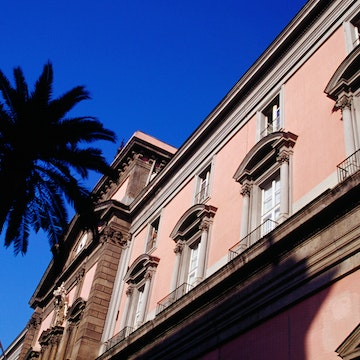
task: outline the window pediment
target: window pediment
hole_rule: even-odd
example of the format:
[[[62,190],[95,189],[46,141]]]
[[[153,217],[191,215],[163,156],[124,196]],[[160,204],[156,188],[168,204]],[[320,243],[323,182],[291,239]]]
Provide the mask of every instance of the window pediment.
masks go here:
[[[144,277],[146,272],[149,268],[156,268],[160,260],[159,258],[146,254],[142,254],[135,260],[128,270],[124,278],[125,282],[129,283],[137,283],[141,281]]]
[[[187,210],[181,217],[175,226],[173,230],[169,236],[176,241],[184,237],[188,237],[188,235],[192,235],[192,232],[198,232],[201,221],[206,217],[210,219],[215,215],[217,208],[213,206],[201,204],[196,204]]]
[[[360,323],[348,336],[339,347],[335,350],[339,355],[341,358],[350,360],[352,359],[357,360],[360,356]]]
[[[246,179],[253,179],[263,172],[275,162],[281,148],[292,148],[295,144],[297,137],[298,136],[290,132],[275,132],[261,139],[247,154],[239,166],[233,177],[236,181],[241,183]]]
[[[67,317],[69,322],[75,323],[79,322],[81,318],[86,305],[86,301],[80,297],[72,304],[73,305],[69,308]]]
[[[336,101],[341,94],[356,91],[360,86],[360,46],[357,46],[344,60],[337,69],[330,80],[324,91],[330,98]]]

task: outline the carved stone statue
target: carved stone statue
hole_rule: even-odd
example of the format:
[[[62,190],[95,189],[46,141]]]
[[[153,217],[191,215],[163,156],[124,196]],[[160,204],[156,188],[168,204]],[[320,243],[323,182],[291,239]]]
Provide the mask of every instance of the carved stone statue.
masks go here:
[[[52,326],[62,326],[66,316],[68,307],[68,300],[64,283],[62,283],[58,288],[54,290],[53,294],[55,298],[54,307],[54,312],[55,314]]]

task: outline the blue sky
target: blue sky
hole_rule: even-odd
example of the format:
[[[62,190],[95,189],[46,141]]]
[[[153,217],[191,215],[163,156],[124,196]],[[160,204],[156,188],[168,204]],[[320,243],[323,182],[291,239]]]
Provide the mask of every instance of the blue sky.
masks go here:
[[[95,144],[102,148],[107,160],[111,162],[121,141],[127,141],[136,130],[141,130],[177,147],[181,145],[303,6],[307,0],[280,0],[251,2],[238,0],[156,0],[151,1],[129,0],[86,0],[38,1],[19,0],[2,2],[0,29],[3,50],[0,59],[0,69],[12,80],[12,70],[16,65],[21,67],[31,88],[48,59],[53,63],[55,80],[54,97],[78,85],[85,85],[92,95],[92,99],[79,105],[72,114],[96,116],[107,127],[117,134],[118,144],[100,143]],[[31,238],[28,253],[24,256],[14,256],[12,248],[6,249],[0,243],[0,340],[6,348],[26,325],[32,313],[28,302],[51,258],[47,239],[40,235]],[[91,176],[87,184],[90,189],[94,186],[99,176]]]

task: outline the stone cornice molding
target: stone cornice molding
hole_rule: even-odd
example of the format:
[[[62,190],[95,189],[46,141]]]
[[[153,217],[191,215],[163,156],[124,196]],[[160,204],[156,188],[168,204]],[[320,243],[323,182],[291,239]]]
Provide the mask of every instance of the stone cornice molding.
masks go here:
[[[55,326],[51,328],[50,329],[44,330],[40,336],[38,341],[42,348],[45,348],[49,346],[54,344],[58,344],[60,342],[62,335],[64,331],[64,327],[60,326]]]
[[[35,311],[31,317],[26,327],[29,329],[29,328],[38,329],[42,321],[42,317],[38,314]]]
[[[309,57],[313,54],[342,23],[350,6],[355,6],[353,1],[345,0],[340,2],[332,1],[322,1],[323,12],[319,14],[314,8],[319,1],[309,1],[302,10],[284,30],[259,59],[248,71],[225,97],[222,101],[206,119],[179,150],[163,172],[157,178],[152,185],[141,198],[136,199],[131,205],[131,211],[142,204],[145,196],[150,196],[151,191],[156,191],[155,187],[159,185],[160,181],[175,167],[177,162],[181,163],[182,172],[171,177],[171,186],[162,186],[161,195],[156,202],[163,205],[178,193],[196,168],[213,154],[214,154],[252,117],[260,102],[267,98],[267,94],[273,90],[276,83],[279,87],[299,69]],[[282,53],[283,59],[279,62],[273,62],[273,70],[263,73],[264,78],[257,84],[249,84],[254,82],[254,76],[266,62],[270,63],[276,50],[293,33],[297,31],[301,41],[297,42],[298,46],[291,47],[288,51]],[[218,117],[229,107],[234,111],[233,115],[227,118],[226,123],[217,129],[215,124]],[[143,207],[142,214],[133,225],[134,232],[141,227],[147,216],[147,208]],[[250,95],[242,95],[241,100],[244,106],[236,106],[239,97],[245,87],[253,89]],[[191,155],[188,151],[197,151],[196,157]],[[216,129],[210,136],[208,132],[209,128]],[[185,166],[182,161],[186,158],[188,160]],[[305,22],[312,17],[306,27]],[[207,139],[202,142],[198,141],[201,138]],[[201,144],[201,149],[196,143]],[[332,24],[330,29],[328,23]]]
[[[360,260],[357,249],[360,230],[358,226],[359,211],[360,173],[352,177],[330,190],[326,191],[314,201],[288,219],[260,241],[210,276],[178,301],[167,308],[134,332],[129,340],[115,344],[110,351],[100,356],[98,360],[111,360],[115,353],[118,358],[135,357],[149,358],[153,356],[170,358],[179,352],[198,357],[222,345],[283,311],[324,290],[345,276],[358,270]],[[164,342],[173,344],[171,351],[163,346]],[[141,348],[128,345],[142,343]],[[209,318],[214,325],[209,329]],[[220,338],[215,335],[220,333],[224,335]]]
[[[113,168],[118,170],[119,178],[117,182],[115,183],[106,176],[103,176],[94,188],[93,193],[104,199],[109,197],[119,184],[120,185],[128,175],[129,170],[138,159],[141,159],[146,162],[150,159],[157,159],[159,163],[158,171],[160,171],[164,166],[172,157],[176,150],[175,148],[143,133],[137,132],[133,136],[125,146],[121,148],[115,159],[111,165]]]
[[[360,324],[358,324],[355,328],[342,343],[335,351],[337,352],[342,359],[351,360],[355,360],[359,358],[360,354]]]

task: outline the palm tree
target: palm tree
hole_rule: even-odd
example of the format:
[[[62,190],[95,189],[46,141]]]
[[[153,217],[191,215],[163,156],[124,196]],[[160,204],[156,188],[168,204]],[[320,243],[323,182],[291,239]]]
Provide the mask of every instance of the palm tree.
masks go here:
[[[87,178],[90,169],[103,174],[114,176],[114,172],[107,163],[100,149],[85,145],[97,140],[115,141],[115,133],[103,127],[96,118],[88,116],[76,117],[67,117],[67,113],[78,103],[89,98],[89,94],[83,86],[77,86],[58,98],[52,99],[53,77],[53,65],[48,61],[35,85],[33,91],[29,92],[22,70],[18,67],[14,69],[15,86],[13,86],[4,74],[0,71],[0,131],[0,233],[6,228],[5,237],[5,247],[13,244],[15,254],[26,253],[31,229],[37,232],[41,229],[47,234],[51,247],[60,243],[68,221],[67,216],[66,202],[73,206],[82,219],[84,227],[91,227],[93,205],[90,193],[74,175],[79,175],[82,180]]]

